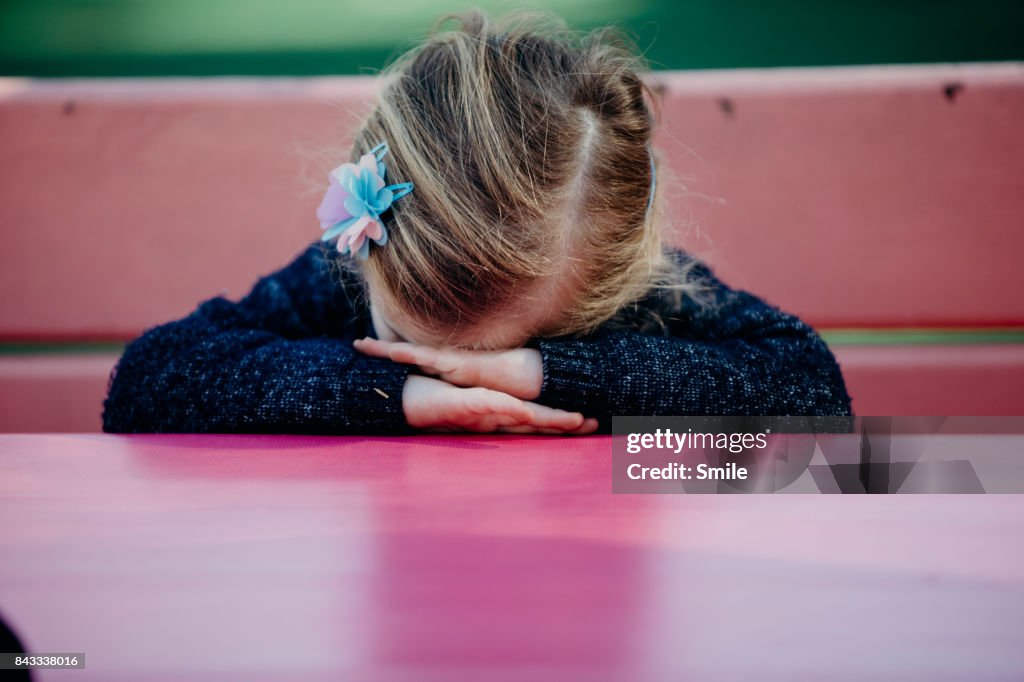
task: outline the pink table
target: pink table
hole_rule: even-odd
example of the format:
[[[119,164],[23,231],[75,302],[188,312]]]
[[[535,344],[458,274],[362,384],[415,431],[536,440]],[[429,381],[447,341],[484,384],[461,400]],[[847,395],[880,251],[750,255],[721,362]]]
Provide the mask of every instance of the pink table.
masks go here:
[[[39,680],[662,680],[1021,680],[1024,667],[1024,497],[1012,495],[918,496],[612,496],[608,438],[446,437],[392,439],[214,436],[0,435],[0,611],[32,651],[86,653],[86,670],[36,672]]]

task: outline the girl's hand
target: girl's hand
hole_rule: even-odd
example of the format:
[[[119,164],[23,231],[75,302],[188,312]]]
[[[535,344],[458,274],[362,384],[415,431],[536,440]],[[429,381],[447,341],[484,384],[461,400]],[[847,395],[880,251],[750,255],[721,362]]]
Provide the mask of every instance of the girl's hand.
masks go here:
[[[535,400],[540,394],[543,377],[542,355],[536,349],[522,348],[500,351],[474,351],[451,348],[434,348],[406,342],[385,341],[371,338],[365,338],[354,341],[354,347],[364,354],[406,364],[415,365],[425,374],[437,377],[450,384],[466,387],[481,387],[501,392],[525,400]]]
[[[581,413],[572,413],[524,401],[505,393],[481,387],[461,388],[440,380],[417,375],[409,375],[404,386],[402,398],[405,417],[411,427],[431,430],[452,431],[566,434],[585,435],[594,432],[598,425],[596,419],[585,419]]]

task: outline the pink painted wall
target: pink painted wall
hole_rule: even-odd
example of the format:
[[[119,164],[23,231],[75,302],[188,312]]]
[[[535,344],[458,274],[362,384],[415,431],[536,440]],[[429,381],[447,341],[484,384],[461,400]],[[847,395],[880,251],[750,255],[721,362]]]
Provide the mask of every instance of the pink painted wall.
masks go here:
[[[693,224],[683,242],[709,258],[726,279],[820,325],[958,325],[1024,323],[1018,255],[1024,245],[1024,126],[1024,65],[995,64],[983,66],[920,66],[657,74],[664,84],[665,101],[657,147],[665,163],[660,183],[675,225]],[[188,313],[202,299],[221,293],[242,296],[258,275],[274,270],[320,233],[314,215],[324,171],[343,157],[348,133],[371,102],[376,83],[370,79],[333,79],[38,82],[0,79],[0,230],[0,290],[19,293],[0,298],[0,338],[132,337],[144,328]],[[953,98],[944,89],[953,82],[960,86]]]

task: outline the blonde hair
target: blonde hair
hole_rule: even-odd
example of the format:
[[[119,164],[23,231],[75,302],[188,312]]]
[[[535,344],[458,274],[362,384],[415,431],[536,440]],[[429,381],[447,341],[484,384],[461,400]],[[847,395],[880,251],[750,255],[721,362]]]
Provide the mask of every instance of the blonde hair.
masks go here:
[[[366,282],[383,295],[382,305],[406,324],[442,342],[460,344],[501,315],[514,314],[567,291],[571,302],[563,313],[532,332],[540,337],[590,333],[655,287],[667,287],[683,294],[696,290],[682,267],[665,253],[652,207],[655,165],[650,145],[654,120],[644,96],[654,97],[639,75],[642,63],[611,28],[576,36],[550,15],[518,14],[497,23],[475,10],[443,19],[429,40],[400,58],[386,70],[378,104],[354,139],[352,161],[383,140],[389,144],[388,183],[413,182],[414,192],[395,203],[385,218],[390,241],[356,266]]]

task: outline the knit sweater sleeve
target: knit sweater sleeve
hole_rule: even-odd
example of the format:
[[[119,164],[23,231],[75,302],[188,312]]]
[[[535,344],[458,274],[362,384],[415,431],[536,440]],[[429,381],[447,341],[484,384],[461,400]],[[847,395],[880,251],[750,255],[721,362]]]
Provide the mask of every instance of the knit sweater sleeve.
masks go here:
[[[351,288],[330,267],[329,251],[314,243],[286,267],[259,280],[248,295],[236,303],[219,296],[206,301],[185,318],[149,329],[127,347],[112,374],[103,414],[103,430],[109,432],[201,432],[312,433],[393,432],[407,430],[400,399],[408,367],[356,353],[351,342],[354,337],[368,332],[367,315],[361,314]]]
[[[707,286],[704,303],[687,298],[672,304],[666,294],[653,294],[638,307],[656,309],[664,323],[658,334],[620,328],[608,330],[583,339],[539,339],[537,345],[542,357],[544,376],[539,403],[566,409],[580,410],[599,419],[603,430],[610,430],[612,415],[851,415],[851,404],[838,363],[820,336],[807,324],[748,293],[728,288],[700,263],[693,270]]]

